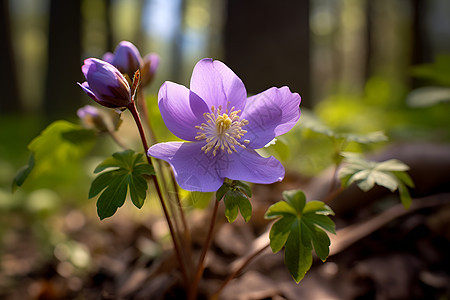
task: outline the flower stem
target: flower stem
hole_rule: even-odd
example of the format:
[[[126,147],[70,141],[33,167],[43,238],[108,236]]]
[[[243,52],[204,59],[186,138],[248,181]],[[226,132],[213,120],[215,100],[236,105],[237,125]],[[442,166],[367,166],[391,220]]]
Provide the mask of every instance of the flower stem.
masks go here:
[[[182,258],[180,247],[176,238],[176,233],[166,205],[164,199],[163,195],[161,191],[158,179],[155,175],[152,175],[152,180],[153,178],[155,188],[160,200],[164,215],[166,219],[171,235],[177,259],[179,262],[183,277],[184,280],[187,286],[188,284],[188,277],[186,269],[184,260]],[[132,103],[127,107],[130,111],[135,121],[138,128],[145,152],[145,155],[149,164],[153,166],[151,159],[147,154],[148,148],[149,148],[147,142],[145,135],[140,118],[133,100]]]
[[[204,270],[204,263],[206,255],[212,241],[213,232],[219,205],[219,200],[215,200],[213,212],[210,223],[209,229],[206,240],[205,239],[200,257],[197,268],[188,296],[188,300],[196,300],[198,291],[198,286]]]
[[[221,285],[217,290],[210,298],[210,300],[214,300],[218,299],[219,296],[222,291],[230,281],[236,277],[251,261],[266,250],[270,245],[269,243],[263,247],[251,254],[244,260],[240,266],[240,267],[235,270],[223,281]]]
[[[149,118],[147,106],[142,88],[138,89],[138,103],[139,111],[143,114],[145,122],[146,125],[150,135],[150,143],[152,144],[156,143],[156,137],[152,127],[150,123],[150,118]]]
[[[171,183],[172,183],[175,196],[174,195],[178,208],[178,212],[181,218],[182,228],[178,225],[177,218],[174,218],[175,226],[177,228],[176,232],[183,232],[183,236],[179,236],[180,243],[183,244],[183,248],[186,249],[186,260],[188,267],[192,265],[191,240],[189,229],[187,225],[185,214],[183,209],[177,189],[176,181],[172,172],[169,169]],[[139,111],[143,114],[144,120],[144,124],[148,130],[150,137],[150,144],[153,144],[157,142],[156,136],[153,129],[151,125],[150,119],[144,93],[142,88],[137,90],[138,98],[137,104]],[[162,173],[161,178],[162,183],[166,189],[166,193],[167,191],[168,185],[166,184],[163,170],[168,168],[167,164],[155,162],[160,169]],[[175,210],[171,204],[173,202],[169,202],[169,206],[171,207],[172,214],[174,214]],[[169,193],[167,197],[172,197]]]

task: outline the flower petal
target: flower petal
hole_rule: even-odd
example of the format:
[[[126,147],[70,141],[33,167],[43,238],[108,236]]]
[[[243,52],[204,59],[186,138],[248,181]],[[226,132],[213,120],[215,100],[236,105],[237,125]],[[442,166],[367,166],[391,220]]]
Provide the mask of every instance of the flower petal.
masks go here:
[[[255,150],[249,149],[242,149],[237,151],[239,153],[227,154],[223,154],[223,157],[217,162],[220,166],[221,171],[219,172],[221,176],[234,180],[241,180],[263,184],[268,184],[280,181],[284,178],[285,172],[284,168],[280,162],[272,156],[268,158],[265,158],[259,155]]]
[[[121,72],[126,73],[132,80],[136,70],[140,69],[143,63],[139,51],[133,43],[127,41],[123,41],[119,43],[114,52],[114,57],[111,64],[118,68]]]
[[[246,100],[246,89],[241,79],[230,69],[226,65],[219,61],[208,58],[199,61],[194,68],[190,83],[190,89],[202,98],[207,103],[209,108],[214,105],[216,109],[220,105],[225,108],[229,105],[230,110],[233,105],[236,110],[243,110]]]
[[[287,86],[280,88],[274,87],[254,96],[248,98],[244,111],[240,117],[250,122],[244,128],[247,132],[242,139],[247,139],[251,142],[246,147],[252,149],[257,149],[261,148],[268,143],[275,137],[283,134],[289,131],[296,123],[300,116],[300,110],[299,106],[301,101],[300,95],[296,93],[292,93]]]
[[[167,161],[172,166],[177,182],[181,188],[190,191],[213,192],[218,190],[223,183],[224,179],[219,176],[215,168],[215,158],[204,154],[200,148],[205,144],[199,143],[167,142],[169,143],[159,143],[149,148],[148,155]]]
[[[87,80],[88,73],[90,68],[92,67],[96,69],[96,64],[94,63],[94,59],[90,58],[84,60],[84,63],[81,68],[84,75]]]
[[[89,97],[91,97],[93,100],[98,101],[95,95],[91,90],[87,81],[86,81],[81,84],[77,82],[77,83]]]
[[[114,59],[114,54],[110,52],[107,52],[103,55],[102,60],[107,62],[111,64],[112,64],[112,63]]]
[[[171,82],[167,81],[160,88],[158,96],[158,105],[163,119],[167,127],[173,134],[182,139],[189,141],[194,141],[198,131],[195,127],[204,122],[203,113],[208,111],[206,103],[199,97],[184,86]]]

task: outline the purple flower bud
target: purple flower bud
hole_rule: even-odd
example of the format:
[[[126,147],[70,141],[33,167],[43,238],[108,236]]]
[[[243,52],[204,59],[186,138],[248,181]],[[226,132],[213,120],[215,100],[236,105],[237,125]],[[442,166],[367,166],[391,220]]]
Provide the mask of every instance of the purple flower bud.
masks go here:
[[[94,100],[105,107],[112,108],[126,107],[132,103],[132,98],[129,84],[125,78],[116,67],[110,64],[101,60],[93,58],[89,58],[84,61],[84,65],[82,67],[82,71],[87,81],[82,84],[78,83],[85,92]]]
[[[159,56],[155,53],[150,53],[144,57],[143,61],[142,74],[142,78],[141,83],[144,87],[145,86],[152,82],[153,79],[159,64]]]
[[[90,105],[86,105],[83,107],[78,109],[77,111],[77,115],[80,119],[84,119],[88,117],[90,117],[95,118],[99,116],[99,110],[95,107]]]
[[[107,52],[103,55],[102,60],[107,62],[111,64],[113,63],[114,55],[114,54],[110,52]]]
[[[110,62],[117,68],[123,73],[127,74],[132,81],[134,74],[137,70],[141,68],[143,62],[138,49],[130,42],[126,41],[123,41],[119,43],[114,52],[114,56]],[[111,56],[108,56],[107,59],[111,59]]]
[[[81,121],[84,127],[88,129],[95,129],[99,131],[100,132],[107,131],[107,127],[100,111],[95,107],[88,105],[83,106],[85,107],[80,108],[77,110],[77,114]]]

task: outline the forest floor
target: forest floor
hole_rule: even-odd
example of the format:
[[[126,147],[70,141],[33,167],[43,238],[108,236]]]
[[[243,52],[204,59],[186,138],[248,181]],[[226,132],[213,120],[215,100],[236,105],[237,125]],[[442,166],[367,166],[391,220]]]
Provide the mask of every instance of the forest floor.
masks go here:
[[[348,194],[335,199],[328,204],[338,213],[332,217],[337,226],[337,235],[331,237],[330,257],[324,262],[314,258],[313,266],[300,283],[296,284],[289,274],[283,260],[283,251],[273,254],[268,247],[225,287],[219,299],[450,299],[450,193],[442,189],[414,199],[411,207],[405,211],[395,194],[383,193],[371,201],[361,198],[358,205],[351,208],[340,206],[339,202],[355,195]],[[38,233],[22,215],[10,216],[10,230],[3,234],[3,248],[1,253],[0,299],[181,299],[185,296],[181,284],[181,278],[165,225],[159,218],[134,219],[124,214],[117,215],[105,224],[75,208],[64,213],[49,225],[53,231],[60,232],[65,239],[50,250],[40,248]],[[226,277],[242,263],[244,257],[268,244],[267,231],[271,224],[263,216],[269,206],[280,199],[282,190],[301,188],[313,193],[314,182],[288,173],[284,182],[270,185],[254,185],[253,212],[251,220],[246,224],[240,217],[230,225],[224,217],[223,204],[220,204],[215,236],[208,254],[199,299],[203,299],[215,292]],[[194,257],[198,257],[210,219],[210,208],[203,210],[193,210],[189,215]]]

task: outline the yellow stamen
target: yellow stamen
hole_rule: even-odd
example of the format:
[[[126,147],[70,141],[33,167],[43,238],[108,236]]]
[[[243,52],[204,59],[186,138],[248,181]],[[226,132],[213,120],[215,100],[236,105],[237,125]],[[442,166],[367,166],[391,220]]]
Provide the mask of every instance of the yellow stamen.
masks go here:
[[[250,140],[239,141],[247,131],[241,128],[248,124],[248,121],[244,119],[241,120],[239,115],[241,111],[239,110],[235,111],[233,106],[229,111],[228,104],[224,114],[222,111],[222,106],[219,106],[216,110],[214,106],[211,107],[211,113],[203,113],[206,122],[194,127],[199,130],[200,130],[195,138],[197,140],[206,140],[206,145],[201,148],[205,153],[212,151],[213,156],[217,155],[218,151],[225,151],[229,154],[237,151],[235,146],[238,146],[242,148],[247,148],[241,143],[248,144]]]

